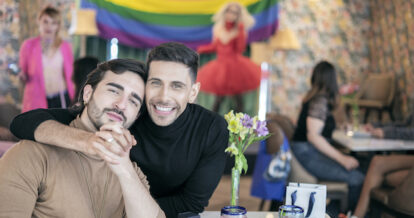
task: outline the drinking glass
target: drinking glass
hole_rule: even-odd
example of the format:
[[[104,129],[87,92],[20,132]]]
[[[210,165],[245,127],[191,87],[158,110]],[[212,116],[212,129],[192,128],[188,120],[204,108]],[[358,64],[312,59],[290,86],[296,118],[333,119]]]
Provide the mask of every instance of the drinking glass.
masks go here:
[[[299,207],[300,206],[290,205],[283,205],[279,207],[279,218],[304,218],[304,212],[303,208]]]
[[[221,209],[221,218],[247,218],[246,214],[247,212],[246,208],[245,208],[241,206],[226,206]]]

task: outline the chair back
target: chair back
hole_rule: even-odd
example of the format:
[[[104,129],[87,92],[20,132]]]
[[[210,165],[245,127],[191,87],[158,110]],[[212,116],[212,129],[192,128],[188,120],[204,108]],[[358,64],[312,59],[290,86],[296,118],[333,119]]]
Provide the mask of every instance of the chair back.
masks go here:
[[[389,74],[370,74],[363,84],[360,90],[356,96],[357,99],[366,100],[379,101],[383,105],[390,105],[393,99],[395,91],[395,80],[393,75]]]
[[[279,114],[273,113],[268,113],[267,116],[267,126],[271,135],[267,140],[266,146],[266,150],[268,154],[273,154],[279,151],[280,147],[283,143],[283,139],[284,135],[286,136],[289,142],[290,142],[292,138],[294,133],[295,127],[293,123],[287,116]]]

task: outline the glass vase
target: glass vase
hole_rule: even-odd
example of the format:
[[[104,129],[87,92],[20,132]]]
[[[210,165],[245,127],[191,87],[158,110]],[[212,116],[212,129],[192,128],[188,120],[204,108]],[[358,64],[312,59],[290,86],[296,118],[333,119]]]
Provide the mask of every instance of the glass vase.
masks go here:
[[[240,178],[240,174],[241,172],[234,167],[232,168],[231,181],[231,200],[230,205],[233,206],[238,206],[239,202],[239,194]]]

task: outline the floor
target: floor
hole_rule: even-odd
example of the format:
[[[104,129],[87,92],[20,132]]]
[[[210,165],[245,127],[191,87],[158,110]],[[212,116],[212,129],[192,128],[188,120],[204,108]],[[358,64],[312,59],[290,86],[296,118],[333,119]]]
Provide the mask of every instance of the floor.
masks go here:
[[[220,211],[222,207],[230,204],[231,179],[230,175],[223,175],[221,180],[211,199],[210,199],[208,207],[204,210],[209,211]],[[252,181],[251,176],[241,176],[240,182],[239,205],[245,207],[249,211],[258,211],[261,199],[254,197],[250,196],[250,186]],[[263,208],[269,208],[271,202],[266,202]]]

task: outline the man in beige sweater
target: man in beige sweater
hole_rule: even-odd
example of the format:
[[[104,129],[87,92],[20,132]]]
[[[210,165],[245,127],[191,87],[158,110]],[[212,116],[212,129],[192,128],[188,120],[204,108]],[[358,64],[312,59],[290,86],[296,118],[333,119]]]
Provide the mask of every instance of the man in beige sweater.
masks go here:
[[[109,217],[166,217],[149,192],[149,186],[145,176],[137,165],[129,160],[129,148],[123,151],[121,156],[114,157],[118,163],[109,163],[97,156],[31,141],[23,140],[10,149],[0,160],[0,217],[86,217]],[[143,64],[137,61],[125,59],[118,59],[102,63],[89,75],[82,93],[77,109],[81,111],[80,115],[72,121],[71,126],[91,132],[95,132],[93,141],[100,141],[121,148],[118,144],[127,141],[132,144],[134,140],[126,129],[135,121],[138,116],[144,96],[144,90],[146,77]],[[100,152],[107,153],[106,148],[102,146]]]

